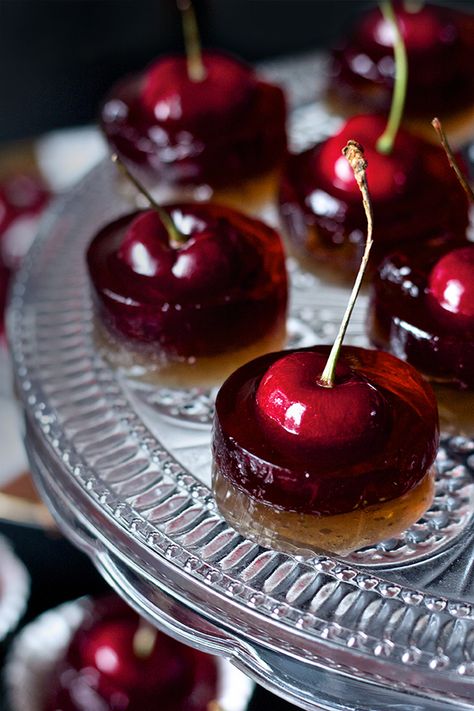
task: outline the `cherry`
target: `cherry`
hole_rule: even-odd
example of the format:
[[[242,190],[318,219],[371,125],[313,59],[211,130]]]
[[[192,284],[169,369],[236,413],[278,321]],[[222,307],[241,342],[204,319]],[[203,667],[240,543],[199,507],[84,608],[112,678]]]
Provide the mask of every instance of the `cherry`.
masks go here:
[[[154,116],[157,121],[168,127],[185,125],[188,130],[210,129],[210,125],[224,122],[227,117],[231,118],[236,109],[240,110],[248,103],[257,87],[257,80],[252,70],[236,60],[217,53],[206,53],[202,56],[206,75],[202,81],[194,81],[189,77],[186,58],[179,56],[160,59],[149,69],[146,75],[142,95],[143,104]]]
[[[184,663],[171,653],[174,643],[163,636],[156,640],[150,654],[144,658],[137,655],[134,650],[134,640],[138,627],[138,619],[134,614],[127,617],[106,620],[96,626],[83,638],[81,646],[81,659],[84,667],[94,669],[110,683],[130,692],[136,689],[143,692],[154,688],[162,690],[180,683],[185,679]]]
[[[474,244],[453,250],[444,255],[434,266],[429,276],[429,291],[443,308],[453,313],[470,317],[474,317]]]
[[[38,218],[50,198],[50,194],[39,178],[24,174],[18,174],[10,177],[0,184],[0,260],[9,268],[13,269],[18,267],[20,261],[30,246],[36,230]]]
[[[445,19],[439,14],[435,8],[425,5],[414,13],[399,6],[396,11],[397,19],[408,52],[424,53],[441,43],[451,43],[455,36],[455,27],[451,24],[447,24]],[[378,44],[384,47],[393,47],[393,31],[391,25],[385,21],[380,13],[375,13],[368,17],[362,31],[368,38],[372,38]]]
[[[405,131],[399,130],[396,137],[393,152],[388,155],[379,152],[376,148],[377,141],[385,129],[386,119],[378,115],[363,115],[350,118],[338,133],[325,141],[321,146],[319,153],[315,154],[316,170],[330,188],[334,188],[352,202],[360,202],[358,186],[350,166],[341,153],[340,146],[352,138],[362,144],[370,166],[370,185],[371,195],[374,202],[393,201],[406,192],[413,180],[413,173],[417,166],[419,156],[425,146],[424,142]]]
[[[88,250],[87,259],[99,316],[112,331],[133,340],[156,345],[160,354],[180,358],[217,355],[256,342],[283,322],[286,308],[287,283],[283,248],[276,232],[259,221],[217,204],[175,204],[166,208],[168,219],[176,226],[175,235],[163,221],[163,217],[155,209],[127,215],[107,225],[95,236]]]
[[[146,630],[136,614],[116,596],[110,595],[93,603],[81,625],[75,633],[64,658],[59,662],[46,706],[47,711],[104,711],[155,711],[158,705],[164,711],[205,711],[209,702],[216,697],[217,667],[211,657],[183,645],[169,637],[150,628],[151,638],[142,645],[137,644],[137,636]]]
[[[126,232],[123,242],[118,251],[118,256],[134,273],[155,279],[157,291],[175,298],[204,298],[212,291],[218,292],[234,283],[238,284],[246,272],[263,267],[256,256],[252,255],[250,246],[234,227],[224,220],[204,220],[190,214],[185,216],[178,210],[173,210],[173,219],[184,224],[187,230],[185,243],[171,244],[169,235],[158,213],[153,210],[142,213],[132,221]]]
[[[379,449],[384,443],[390,428],[389,408],[385,397],[365,378],[348,367],[347,363],[338,362],[334,387],[324,387],[319,381],[327,360],[320,352],[302,351],[285,356],[272,365],[261,380],[256,393],[257,413],[266,432],[277,450],[298,460],[306,461],[309,456],[315,456],[322,465],[330,462],[336,467],[339,460],[347,462],[349,452],[354,459],[363,451]]]

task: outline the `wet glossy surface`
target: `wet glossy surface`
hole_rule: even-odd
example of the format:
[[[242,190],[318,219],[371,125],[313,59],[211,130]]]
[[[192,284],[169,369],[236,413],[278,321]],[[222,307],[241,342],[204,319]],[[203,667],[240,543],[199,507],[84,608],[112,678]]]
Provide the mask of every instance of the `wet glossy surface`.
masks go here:
[[[141,619],[118,597],[110,596],[97,602],[73,637],[65,656],[58,664],[50,682],[51,690],[46,706],[46,711],[123,711],[156,711],[158,705],[164,711],[206,711],[208,705],[217,695],[217,669],[215,661],[211,657],[184,645],[159,632],[147,657],[140,657],[134,652],[133,643]]]
[[[123,335],[132,343],[147,346],[169,357],[186,358],[219,354],[247,345],[273,331],[277,323],[285,318],[287,295],[287,280],[283,250],[278,233],[258,220],[246,217],[228,208],[205,204],[181,204],[169,208],[172,218],[188,239],[183,245],[172,245],[158,216],[153,210],[128,215],[102,229],[90,245],[87,257],[95,304],[99,317],[113,332]]]
[[[474,100],[474,76],[472,70],[474,59],[474,17],[469,13],[423,3],[418,12],[411,12],[399,1],[396,7],[397,16],[406,45],[409,65],[409,79],[406,104],[407,115],[431,118],[436,114],[447,115],[469,106]],[[348,38],[333,54],[332,74],[329,91],[331,96],[342,102],[376,110],[388,111],[390,105],[394,75],[392,32],[377,8],[364,16]]]
[[[185,59],[178,56],[158,60],[143,75],[126,79],[113,88],[102,109],[101,116],[102,127],[113,148],[130,160],[147,168],[154,177],[169,183],[200,185],[205,184],[218,188],[240,183],[276,168],[282,161],[286,152],[286,107],[282,89],[258,79],[254,71],[238,61],[217,53],[206,52],[203,57],[208,76],[201,82],[191,82],[187,76]]]
[[[385,426],[386,439],[382,446],[374,449],[369,443],[356,454],[348,448],[339,452],[335,463],[311,456],[304,462],[291,451],[284,452],[276,446],[261,423],[256,407],[256,392],[268,368],[283,356],[283,352],[261,357],[240,368],[224,383],[217,397],[213,442],[214,465],[220,474],[253,499],[274,505],[278,509],[302,513],[339,514],[398,497],[410,490],[422,479],[434,459],[438,443],[437,411],[432,390],[411,367],[384,353],[343,346],[341,362],[372,384],[389,405],[391,422],[389,427]],[[331,349],[327,346],[318,346],[304,351],[327,355]]]
[[[452,246],[441,239],[430,244],[429,248],[415,246],[398,250],[386,259],[375,278],[369,312],[369,333],[373,343],[392,352],[411,363],[423,373],[434,379],[449,383],[459,388],[474,388],[474,317],[460,313],[455,313],[443,307],[429,288],[430,275],[440,259],[452,251]],[[460,240],[455,246],[472,251],[474,247]]]
[[[370,261],[374,267],[398,243],[421,242],[443,232],[451,236],[463,236],[468,223],[468,205],[452,171],[447,170],[446,156],[442,150],[405,131],[398,131],[393,153],[387,156],[376,152],[375,144],[385,128],[386,120],[383,116],[370,115],[351,118],[336,135],[310,149],[289,158],[282,182],[280,198],[280,212],[294,247],[319,263],[328,263],[350,273],[356,271],[360,262],[365,238],[366,222],[358,188],[349,165],[340,152],[350,138],[359,141],[364,148],[368,164],[367,175],[374,211],[374,245]]]

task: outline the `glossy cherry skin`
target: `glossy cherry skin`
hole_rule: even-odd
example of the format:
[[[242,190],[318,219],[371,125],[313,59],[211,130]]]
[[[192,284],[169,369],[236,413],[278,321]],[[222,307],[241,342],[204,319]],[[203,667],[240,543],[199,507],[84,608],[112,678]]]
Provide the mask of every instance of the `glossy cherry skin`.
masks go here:
[[[430,387],[412,367],[385,353],[343,346],[340,358],[341,393],[347,385],[346,393],[340,396],[335,387],[336,413],[330,416],[344,432],[331,432],[330,427],[315,421],[316,437],[312,437],[310,422],[303,423],[301,451],[298,447],[298,434],[288,432],[281,425],[283,407],[277,407],[278,423],[269,422],[268,411],[272,409],[259,390],[262,382],[265,396],[265,378],[275,364],[281,362],[283,370],[281,389],[288,388],[286,363],[291,354],[304,354],[310,353],[309,365],[317,375],[330,350],[327,345],[296,351],[282,351],[257,358],[235,371],[222,386],[217,396],[212,445],[215,471],[250,497],[284,511],[321,515],[341,514],[398,497],[409,491],[421,481],[434,460],[438,443],[438,419],[436,403]],[[344,408],[355,406],[368,425],[369,433],[365,435],[353,412]],[[300,394],[302,378],[290,378],[293,390]],[[304,402],[318,400],[304,388]],[[355,424],[359,433],[350,432]],[[372,406],[378,415],[371,417]],[[380,435],[380,443],[376,437],[376,430]]]
[[[201,203],[175,205],[167,208],[176,224],[186,235],[185,244],[173,245],[156,211],[146,211],[126,216],[102,229],[89,246],[87,258],[97,312],[103,323],[115,333],[123,335],[132,343],[146,345],[169,358],[185,358],[216,355],[253,343],[273,331],[276,325],[284,323],[287,297],[287,283],[284,253],[280,239],[276,232],[259,221],[218,205]]]
[[[257,88],[257,77],[250,68],[224,55],[214,54],[205,58],[205,78],[201,81],[194,81],[189,78],[186,58],[182,56],[168,57],[161,59],[151,66],[146,75],[142,96],[143,104],[162,124],[179,128],[184,126],[193,132],[208,132],[211,126],[220,124],[235,111],[239,111],[248,104]]]
[[[431,293],[441,306],[452,313],[474,318],[474,244],[448,252],[436,263],[429,276],[429,288]]]
[[[187,647],[157,631],[154,647],[146,658],[136,656],[133,645],[139,622],[138,616],[113,595],[97,602],[73,638],[64,658],[57,667],[46,711],[102,711],[106,708],[110,711],[155,711],[158,705],[164,711],[206,711],[208,702],[216,698],[217,672],[215,662],[211,657]]]
[[[474,315],[472,311],[472,257],[473,245],[465,240],[458,240],[454,243],[438,237],[425,245],[403,246],[388,256],[382,263],[373,279],[368,318],[368,329],[372,344],[390,351],[412,364],[429,378],[463,389],[474,389]],[[448,291],[450,309],[446,308],[446,288],[451,284],[456,286]],[[466,293],[459,288],[462,284],[466,285]]]
[[[303,351],[284,356],[273,364],[264,375],[256,391],[256,411],[266,434],[276,448],[284,455],[291,453],[292,457],[303,462],[314,456],[319,463],[336,465],[339,458],[346,464],[350,457],[356,458],[363,452],[369,450],[375,451],[382,447],[390,431],[389,407],[386,398],[367,379],[348,367],[347,363],[338,363],[334,386],[329,388],[319,383],[327,359],[319,352]]]
[[[285,168],[280,191],[280,213],[294,246],[319,262],[327,262],[340,267],[349,274],[357,270],[363,249],[366,230],[366,222],[358,187],[349,165],[340,150],[351,138],[363,144],[368,164],[367,175],[374,211],[375,238],[371,261],[374,267],[395,245],[405,242],[419,242],[429,239],[442,231],[453,236],[464,235],[468,222],[468,206],[452,171],[446,171],[446,160],[443,150],[402,129],[398,131],[393,150],[388,156],[377,152],[376,144],[386,125],[386,117],[378,115],[365,115],[350,118],[337,134],[301,154],[290,157]]]
[[[202,56],[207,75],[202,82],[193,82],[188,78],[185,58],[180,56],[159,59],[142,76],[127,78],[114,87],[104,103],[101,114],[102,127],[112,147],[124,157],[146,170],[150,178],[181,185],[208,185],[216,189],[238,184],[257,177],[280,166],[286,154],[286,106],[283,93],[281,89],[259,79],[252,69],[232,58],[215,52],[204,52]]]
[[[407,49],[409,74],[406,103],[406,114],[411,117],[426,117],[430,119],[440,111],[442,105],[448,114],[470,106],[474,97],[474,78],[469,68],[474,60],[473,19],[471,15],[452,8],[445,8],[425,3],[417,12],[410,12],[402,2],[396,2],[395,7],[398,22]],[[333,54],[329,94],[331,98],[366,109],[388,111],[394,83],[393,33],[377,8],[363,17],[347,40]]]

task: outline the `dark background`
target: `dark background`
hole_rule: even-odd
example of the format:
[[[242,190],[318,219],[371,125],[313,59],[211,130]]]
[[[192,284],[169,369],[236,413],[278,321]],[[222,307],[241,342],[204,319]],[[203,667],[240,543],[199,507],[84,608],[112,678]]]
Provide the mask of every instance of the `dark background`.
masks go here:
[[[0,114],[0,141],[28,137],[57,127],[93,121],[101,98],[114,81],[124,73],[140,69],[161,52],[183,49],[180,21],[174,0],[0,0],[0,83],[3,99]],[[194,0],[204,45],[219,47],[235,53],[250,61],[328,46],[344,31],[355,15],[374,3],[366,0]],[[474,7],[474,0],[465,0],[461,5]]]

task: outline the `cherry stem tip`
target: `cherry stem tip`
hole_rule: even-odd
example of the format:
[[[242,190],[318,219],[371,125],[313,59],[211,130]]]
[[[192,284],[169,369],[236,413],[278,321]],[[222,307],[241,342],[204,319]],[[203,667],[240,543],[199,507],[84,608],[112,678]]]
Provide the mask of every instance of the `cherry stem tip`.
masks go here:
[[[362,282],[369,258],[373,242],[373,212],[367,182],[366,174],[367,162],[364,157],[364,149],[359,143],[350,139],[342,151],[352,169],[361,193],[367,221],[367,234],[365,246],[361,262],[351,293],[340,327],[322,374],[318,382],[323,387],[330,388],[334,387],[336,368],[341,348],[353,310]]]

